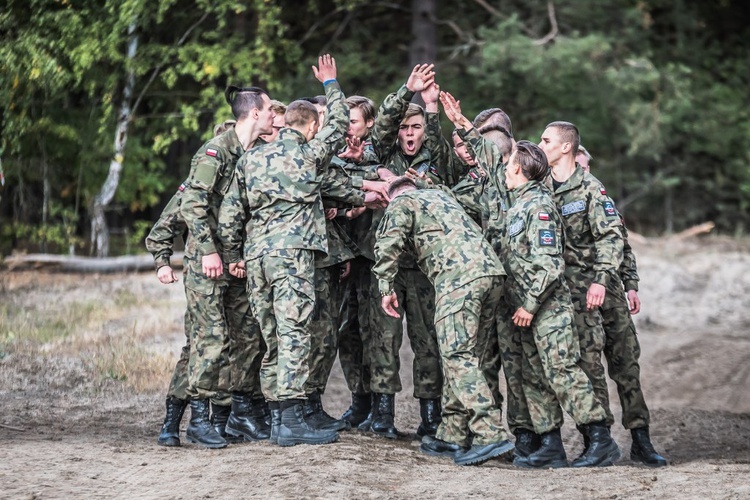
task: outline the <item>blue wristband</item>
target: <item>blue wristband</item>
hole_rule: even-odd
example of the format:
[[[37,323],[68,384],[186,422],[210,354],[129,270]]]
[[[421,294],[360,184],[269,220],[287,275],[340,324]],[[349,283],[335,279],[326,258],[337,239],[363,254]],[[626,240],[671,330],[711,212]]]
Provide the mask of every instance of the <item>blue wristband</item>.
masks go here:
[[[336,82],[337,81],[334,77],[333,79],[329,79],[324,81],[323,84],[325,86],[330,83],[332,82]]]

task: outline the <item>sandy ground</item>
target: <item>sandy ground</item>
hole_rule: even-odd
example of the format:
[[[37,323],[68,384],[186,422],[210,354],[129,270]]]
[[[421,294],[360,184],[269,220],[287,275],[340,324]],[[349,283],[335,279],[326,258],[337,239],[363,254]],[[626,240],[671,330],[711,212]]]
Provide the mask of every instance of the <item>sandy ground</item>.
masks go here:
[[[590,470],[521,471],[498,459],[477,467],[459,468],[450,461],[419,454],[417,441],[407,438],[391,441],[355,432],[345,432],[339,442],[328,446],[280,448],[267,443],[235,445],[223,450],[209,451],[189,445],[170,450],[156,445],[169,371],[183,340],[182,323],[184,297],[181,285],[162,287],[151,274],[95,276],[3,272],[0,284],[0,339],[16,338],[13,348],[0,349],[0,498],[242,498],[247,497],[294,498],[750,498],[750,281],[750,243],[712,239],[684,243],[656,240],[636,245],[644,306],[637,319],[642,349],[642,379],[652,413],[652,433],[657,449],[669,457],[670,467],[653,470],[629,462],[630,435],[618,425],[612,430],[625,456],[615,467]],[[411,395],[410,352],[402,347],[404,391],[397,398],[397,426],[412,433],[418,425],[418,405]],[[61,319],[51,327],[66,334],[35,344],[25,343],[18,319],[24,313],[30,322],[40,315],[58,314]],[[349,395],[337,365],[324,400],[328,411],[339,415],[349,404]],[[573,425],[566,424],[564,435],[569,456],[576,456],[582,445]],[[616,393],[612,390],[613,409],[619,411]]]

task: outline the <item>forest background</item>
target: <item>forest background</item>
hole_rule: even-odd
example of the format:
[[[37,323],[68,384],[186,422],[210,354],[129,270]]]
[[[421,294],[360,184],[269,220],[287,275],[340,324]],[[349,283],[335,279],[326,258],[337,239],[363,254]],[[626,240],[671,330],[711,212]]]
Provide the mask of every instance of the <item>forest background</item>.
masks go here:
[[[431,0],[394,1],[338,0],[295,1],[291,0],[6,0],[0,14],[0,157],[5,184],[0,189],[0,255],[16,250],[102,255],[139,252],[148,229],[188,173],[192,155],[210,135],[214,124],[232,117],[222,93],[227,84],[260,85],[282,102],[321,92],[309,69],[318,54],[328,52],[335,56],[344,93],[371,96],[378,104],[404,82],[413,64],[435,61],[439,85],[459,98],[468,117],[487,107],[502,107],[512,117],[515,138],[537,141],[546,123],[560,119],[576,122],[593,159],[592,170],[605,184],[631,229],[646,234],[671,233],[710,220],[724,234],[742,236],[748,232],[750,197],[750,3],[742,0]],[[449,138],[450,124],[444,120],[444,134]]]

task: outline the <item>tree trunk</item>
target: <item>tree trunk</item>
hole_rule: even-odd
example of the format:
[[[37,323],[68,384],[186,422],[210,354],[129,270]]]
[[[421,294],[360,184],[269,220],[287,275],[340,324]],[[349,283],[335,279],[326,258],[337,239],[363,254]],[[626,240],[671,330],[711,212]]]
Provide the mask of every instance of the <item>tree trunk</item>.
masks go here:
[[[109,232],[104,211],[114,197],[119,183],[124,157],[124,153],[127,140],[128,126],[132,112],[131,103],[135,81],[135,76],[132,66],[132,61],[135,56],[138,43],[138,37],[135,33],[137,23],[133,22],[129,25],[128,34],[127,63],[129,67],[121,101],[114,144],[114,154],[110,164],[107,178],[93,201],[91,215],[91,235],[92,253],[96,252],[97,257],[103,257],[109,255]]]
[[[418,64],[429,63],[433,63],[436,61],[437,49],[437,28],[434,21],[437,17],[437,0],[412,0],[412,40],[410,50],[410,70]],[[420,95],[416,95],[412,101],[423,106],[425,105]]]

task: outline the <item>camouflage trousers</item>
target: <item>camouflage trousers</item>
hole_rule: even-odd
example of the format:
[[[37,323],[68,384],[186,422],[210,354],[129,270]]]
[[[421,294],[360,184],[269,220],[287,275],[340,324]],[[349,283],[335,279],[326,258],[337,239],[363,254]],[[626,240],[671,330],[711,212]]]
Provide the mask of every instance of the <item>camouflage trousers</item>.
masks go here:
[[[650,416],[641,387],[639,358],[641,352],[636,330],[629,309],[627,301],[622,295],[616,296],[608,291],[601,312],[603,320],[603,327],[606,335],[605,340],[604,352],[607,363],[609,377],[616,383],[622,411],[622,424],[627,430],[650,425]],[[607,420],[610,426],[615,422]]]
[[[534,316],[531,326],[527,328],[519,328],[524,354],[523,374],[524,378],[523,386],[530,415],[534,426],[533,430],[539,435],[562,427],[563,423],[562,407],[573,419],[577,425],[584,425],[589,423],[603,421],[606,417],[605,410],[595,396],[593,387],[587,376],[578,364],[580,358],[579,341],[574,328],[574,312],[568,293],[548,298]]]
[[[310,371],[305,391],[309,395],[316,391],[322,394],[325,390],[336,357],[338,346],[338,319],[341,306],[343,288],[340,279],[341,266],[337,264],[329,267],[315,269],[315,297],[316,303],[311,324],[311,340],[310,355],[308,363]]]
[[[523,375],[523,357],[522,332],[512,324],[512,318],[513,312],[506,296],[500,303],[497,311],[496,320],[497,341],[499,346],[503,372],[506,384],[507,418],[508,427],[512,433],[519,429],[533,430],[534,426],[530,414],[524,390]]]
[[[223,278],[216,280],[210,279],[203,275],[200,260],[186,259],[185,274],[185,287],[187,303],[186,322],[189,333],[190,354],[187,368],[188,380],[187,396],[194,399],[224,398],[229,391],[260,395],[259,365],[263,352],[263,345],[258,324],[252,315],[244,280],[237,279],[226,274]]]
[[[403,340],[403,319],[405,313],[407,332],[414,355],[413,369],[414,397],[425,399],[436,399],[441,397],[442,381],[439,352],[434,324],[435,306],[434,288],[424,273],[417,269],[399,268],[394,285],[399,304],[398,311],[403,318],[392,318],[383,312],[376,279],[371,280],[370,324],[372,341],[369,353],[371,378],[371,391],[375,393],[394,394],[402,389],[399,373],[400,367],[399,351]]]
[[[369,356],[371,339],[370,334],[370,301],[371,273],[372,261],[361,256],[351,261],[351,270],[349,276],[345,279],[338,331],[339,337],[338,348],[339,360],[349,391],[355,394],[362,395],[370,394],[370,371]]]
[[[179,358],[174,368],[167,393],[167,397],[174,397],[183,400],[189,400],[188,389],[188,369],[190,354],[190,335],[191,321],[187,310],[184,316],[184,328],[186,340],[184,345],[181,350]],[[231,401],[230,394],[218,391],[211,400],[213,404],[224,406],[230,405]],[[224,355],[222,358],[223,368],[228,367],[228,342],[225,346]],[[225,373],[219,376],[227,377],[227,369],[223,369]]]
[[[501,294],[502,280],[494,277],[484,277],[476,280],[441,297],[436,306],[435,324],[444,377],[442,396],[442,421],[435,436],[439,439],[464,446],[493,444],[507,439],[507,434],[502,426],[502,410],[497,406],[481,366],[480,357],[477,346],[487,342],[482,336],[488,336],[495,320],[495,310]]]
[[[614,422],[614,418],[611,412],[609,402],[609,394],[605,371],[602,361],[602,353],[605,341],[605,334],[602,324],[602,318],[599,308],[590,311],[586,309],[586,295],[573,295],[572,300],[574,311],[575,330],[578,336],[580,351],[580,359],[579,364],[591,382],[595,395],[605,410],[607,422]]]
[[[315,271],[313,250],[287,249],[270,252],[256,259],[248,260],[246,264],[251,306],[259,322],[266,349],[260,368],[261,386],[265,400],[278,401],[306,398],[305,389],[310,372],[308,362],[311,344],[310,330],[315,308]]]

